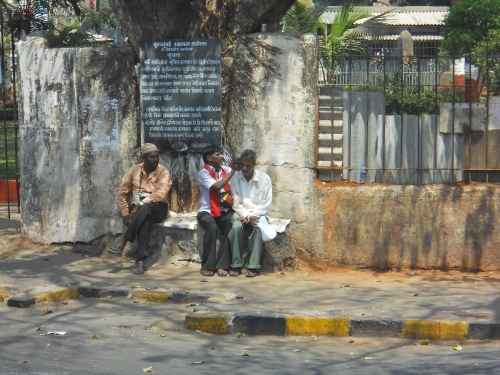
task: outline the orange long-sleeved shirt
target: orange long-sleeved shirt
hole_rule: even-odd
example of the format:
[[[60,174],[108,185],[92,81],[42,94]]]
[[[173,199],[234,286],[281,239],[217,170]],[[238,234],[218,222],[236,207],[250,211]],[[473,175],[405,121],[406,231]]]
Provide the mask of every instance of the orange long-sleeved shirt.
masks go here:
[[[157,202],[167,203],[167,196],[172,183],[169,172],[163,165],[159,164],[156,169],[148,177],[143,168],[143,162],[130,168],[124,177],[121,185],[118,190],[118,205],[123,216],[129,215],[128,204],[128,195],[131,190],[134,196],[138,194],[139,190],[146,192],[151,192],[152,194],[142,200],[144,203]],[[141,172],[142,174],[142,182],[139,188]]]

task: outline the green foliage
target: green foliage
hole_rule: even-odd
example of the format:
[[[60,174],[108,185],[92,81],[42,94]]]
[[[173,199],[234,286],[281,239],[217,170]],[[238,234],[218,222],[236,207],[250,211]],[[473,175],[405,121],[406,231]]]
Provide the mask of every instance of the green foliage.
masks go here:
[[[94,39],[92,35],[86,32],[82,32],[78,31],[79,25],[70,25],[65,27],[62,31],[58,32],[57,35],[61,40],[63,44],[67,46],[76,47],[83,46],[90,43]]]
[[[319,4],[314,4],[312,0],[297,0],[295,4],[288,10],[282,22],[282,32],[297,32],[304,33],[311,32],[316,34],[321,22],[321,17],[322,15],[330,4],[330,2],[326,2]]]
[[[369,87],[368,91],[377,92],[383,92],[385,97],[385,107],[386,115],[409,115],[432,114],[438,114],[441,103],[448,102],[456,103],[464,101],[464,96],[461,91],[450,89],[440,89],[433,86],[423,85],[407,85],[402,79],[401,70],[391,75],[387,74],[385,80],[379,79],[376,85]],[[355,91],[366,91],[366,88],[360,87]]]
[[[441,46],[443,50],[453,55],[467,54],[472,52],[477,45],[490,39],[490,31],[500,29],[500,0],[463,0],[457,5],[451,8],[449,13],[444,21],[448,30],[444,35],[444,39]]]
[[[98,10],[90,8],[82,8],[82,13],[80,17],[80,21],[82,25],[86,25],[88,29],[96,33],[103,29],[110,29],[112,30],[121,29],[119,21],[112,10],[109,8],[102,8]]]

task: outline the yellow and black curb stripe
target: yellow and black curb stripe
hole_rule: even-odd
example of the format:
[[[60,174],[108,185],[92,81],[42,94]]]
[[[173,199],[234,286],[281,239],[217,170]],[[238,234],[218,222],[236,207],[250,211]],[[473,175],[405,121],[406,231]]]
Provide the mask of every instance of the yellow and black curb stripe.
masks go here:
[[[169,299],[169,294],[165,292],[159,292],[143,290],[135,290],[132,292],[132,296],[136,298],[143,299],[147,300],[149,302],[160,303],[164,303],[168,301]]]
[[[0,303],[3,302],[13,294],[8,291],[3,289],[0,289]]]
[[[437,321],[356,319],[344,318],[295,316],[275,314],[216,313],[199,312],[186,315],[186,329],[216,334],[225,333],[241,333],[251,335],[264,335],[283,336],[287,335],[300,336],[328,336],[345,337],[349,336],[358,337],[388,337],[418,339],[463,341],[469,339],[500,339],[500,324],[494,323],[435,322]]]
[[[53,290],[47,291],[33,296],[36,303],[47,302],[54,302],[63,300],[74,299],[78,298],[78,288],[58,288]]]

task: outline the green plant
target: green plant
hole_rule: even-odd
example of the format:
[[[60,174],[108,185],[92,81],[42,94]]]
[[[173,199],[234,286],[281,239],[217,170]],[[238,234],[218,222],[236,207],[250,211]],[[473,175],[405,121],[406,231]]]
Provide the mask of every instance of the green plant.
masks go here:
[[[444,88],[439,89],[434,86],[422,85],[408,85],[402,79],[402,74],[400,70],[392,74],[386,74],[385,79],[379,78],[376,84],[367,88],[361,87],[356,88],[352,91],[360,91],[383,92],[385,97],[385,109],[386,115],[408,115],[437,114],[442,103],[447,102],[451,102],[456,103],[465,101],[462,91]]]

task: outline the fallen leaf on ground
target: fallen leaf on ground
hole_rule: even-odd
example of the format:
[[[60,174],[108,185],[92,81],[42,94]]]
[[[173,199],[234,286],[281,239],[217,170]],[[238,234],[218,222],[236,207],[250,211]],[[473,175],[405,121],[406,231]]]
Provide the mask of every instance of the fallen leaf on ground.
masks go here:
[[[92,335],[92,339],[98,339],[98,336],[96,335]]]
[[[191,303],[187,305],[185,306],[187,307],[192,307],[198,305],[195,303]]]
[[[237,336],[238,338],[243,337],[246,335],[242,333],[237,333]]]
[[[244,297],[242,296],[236,296],[236,299],[244,299]]]
[[[373,360],[373,358],[371,357],[364,357],[364,360]]]
[[[211,350],[221,350],[219,348],[215,347],[211,347]]]
[[[57,358],[53,358],[54,361],[59,361],[59,359]]]
[[[294,349],[294,352],[301,352],[301,349]]]
[[[68,302],[66,301],[61,303],[64,305],[68,305]]]
[[[350,353],[348,354],[350,355],[357,355],[357,353],[352,352]]]
[[[382,282],[379,280],[375,281],[378,282]]]
[[[280,275],[285,275],[285,273],[283,272],[279,272]]]
[[[430,345],[430,341],[427,339],[426,339],[422,341],[421,344],[422,345]]]
[[[352,340],[349,340],[348,343],[354,343],[356,341]]]
[[[148,372],[152,372],[152,366],[144,368],[141,370],[145,373]]]
[[[418,296],[420,294],[417,293],[415,294],[411,295],[413,296]]]
[[[458,351],[462,351],[463,349],[460,344],[457,343],[455,347],[453,349]]]
[[[304,273],[305,278],[306,277],[309,277],[310,275],[310,274],[306,272],[307,273]]]
[[[207,280],[200,280],[200,282],[207,282]]]
[[[244,349],[241,349],[241,352],[240,356],[249,356],[249,354],[245,353]]]
[[[45,315],[53,313],[53,311],[49,309],[45,309],[42,314],[42,316]]]
[[[132,299],[133,295],[134,294],[130,293],[127,295],[127,299]]]
[[[203,361],[195,361],[194,364],[202,364],[205,362]]]
[[[166,335],[164,334],[159,335],[162,337],[166,337]]]
[[[36,331],[41,331],[41,329],[39,327],[34,330]]]

